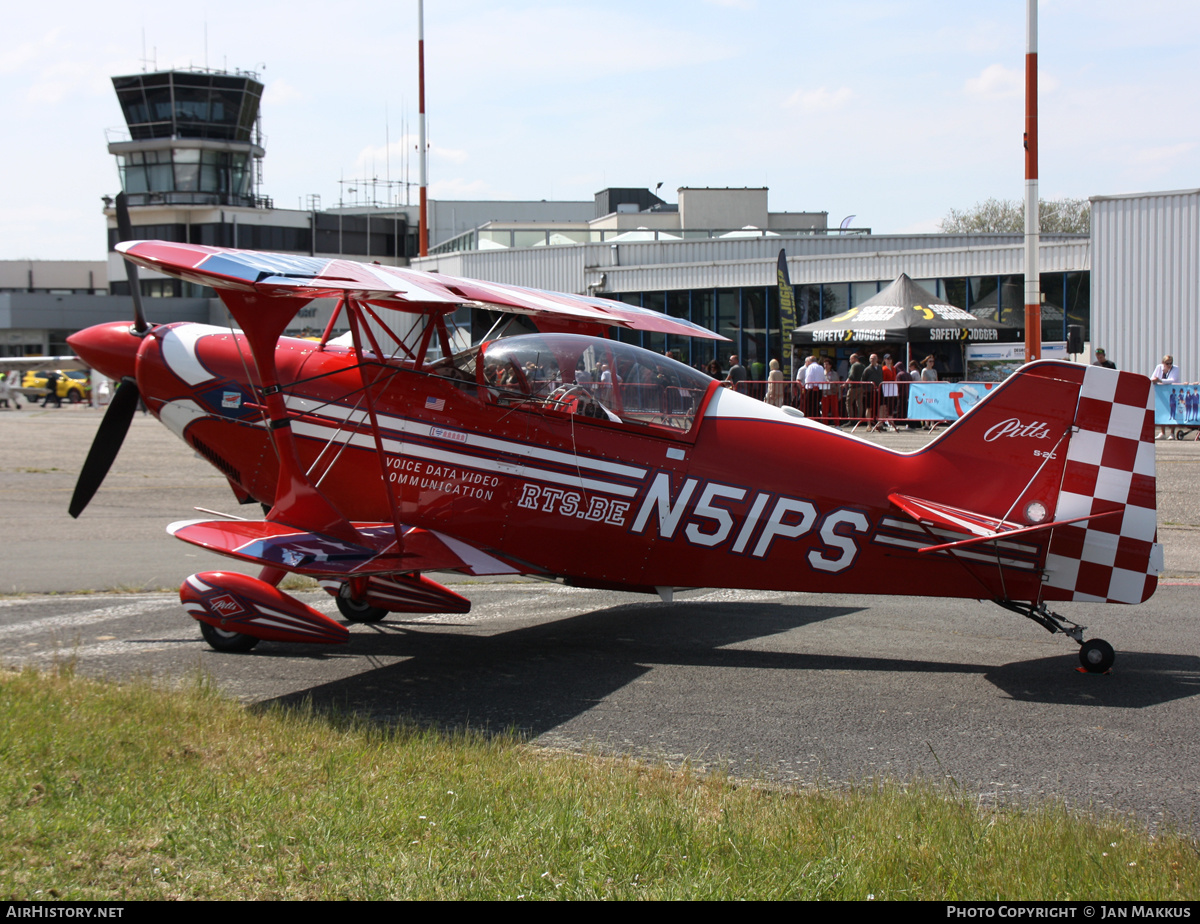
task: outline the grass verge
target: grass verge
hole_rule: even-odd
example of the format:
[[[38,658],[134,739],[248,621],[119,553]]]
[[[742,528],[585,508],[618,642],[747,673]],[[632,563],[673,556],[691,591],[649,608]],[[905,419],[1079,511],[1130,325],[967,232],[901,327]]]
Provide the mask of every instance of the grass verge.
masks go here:
[[[448,733],[413,727],[389,728],[303,710],[249,711],[200,683],[169,693],[145,683],[115,684],[83,680],[66,670],[0,674],[0,887],[9,899],[515,898],[1191,899],[1200,894],[1200,857],[1188,837],[1150,836],[1117,821],[1079,819],[1056,804],[1030,811],[988,811],[928,786],[865,785],[847,792],[782,792],[632,761],[546,753],[510,737]]]

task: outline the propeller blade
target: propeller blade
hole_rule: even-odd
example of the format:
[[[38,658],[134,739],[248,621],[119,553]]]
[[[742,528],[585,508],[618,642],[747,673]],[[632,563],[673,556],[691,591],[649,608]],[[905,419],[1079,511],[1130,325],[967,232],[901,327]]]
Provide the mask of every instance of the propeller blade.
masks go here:
[[[68,511],[73,518],[77,518],[86,507],[102,483],[119,451],[138,406],[139,394],[135,379],[126,377],[120,383],[106,411],[80,473]]]
[[[139,334],[149,330],[150,326],[147,322],[143,308],[138,266],[126,258],[125,264],[134,310],[134,331]],[[115,203],[119,242],[134,240],[126,194],[122,192],[117,194]]]

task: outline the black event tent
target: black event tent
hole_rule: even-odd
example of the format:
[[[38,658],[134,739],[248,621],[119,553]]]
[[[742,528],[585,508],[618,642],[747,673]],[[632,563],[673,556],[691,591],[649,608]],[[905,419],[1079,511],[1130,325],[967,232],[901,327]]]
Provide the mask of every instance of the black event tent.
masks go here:
[[[1012,342],[1021,339],[1021,331],[1016,327],[979,318],[940,299],[916,283],[906,274],[901,274],[894,282],[856,307],[832,317],[793,330],[793,343],[805,345],[860,344],[936,344],[978,342]]]

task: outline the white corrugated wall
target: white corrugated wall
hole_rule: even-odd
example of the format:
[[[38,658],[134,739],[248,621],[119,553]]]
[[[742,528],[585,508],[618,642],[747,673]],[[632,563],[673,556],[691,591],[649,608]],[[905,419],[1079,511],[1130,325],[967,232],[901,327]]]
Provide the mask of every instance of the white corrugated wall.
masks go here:
[[[462,252],[414,260],[413,267],[461,276],[567,292],[610,295],[628,292],[771,285],[775,282],[777,253],[782,246],[787,251],[790,277],[795,284],[893,280],[903,271],[916,279],[940,277],[1020,274],[1023,270],[1023,239],[1021,235],[940,235],[725,239],[666,242],[630,242]],[[1042,272],[1076,271],[1089,269],[1089,241],[1078,235],[1043,235],[1040,251]]]
[[[1092,198],[1091,336],[1093,345],[1103,347],[1119,368],[1150,375],[1164,353],[1172,353],[1185,381],[1200,381],[1200,189]]]

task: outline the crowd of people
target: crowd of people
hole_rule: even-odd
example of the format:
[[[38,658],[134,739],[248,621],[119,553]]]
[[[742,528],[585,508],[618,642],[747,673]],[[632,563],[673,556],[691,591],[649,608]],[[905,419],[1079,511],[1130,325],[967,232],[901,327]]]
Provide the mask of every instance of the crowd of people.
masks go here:
[[[711,360],[706,371],[725,386],[757,397],[776,407],[791,406],[803,411],[807,417],[837,426],[864,423],[874,430],[896,430],[898,426],[908,424],[907,415],[909,385],[915,381],[938,381],[935,358],[931,355],[920,362],[914,360],[906,367],[903,360],[895,361],[890,353],[878,354],[853,353],[840,372],[832,357],[807,356],[797,370],[794,380],[789,382],[778,359],[771,359],[765,381],[751,379],[736,355],[730,357],[729,370],[723,374],[719,360]]]

